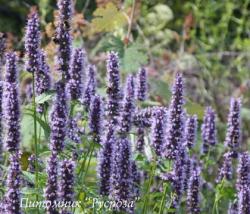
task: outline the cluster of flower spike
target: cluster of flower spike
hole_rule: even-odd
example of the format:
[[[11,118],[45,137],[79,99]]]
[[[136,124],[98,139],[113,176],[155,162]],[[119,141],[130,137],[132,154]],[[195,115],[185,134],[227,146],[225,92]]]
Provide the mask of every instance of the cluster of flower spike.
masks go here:
[[[184,196],[186,196],[187,213],[201,213],[200,201],[199,197],[202,179],[201,169],[191,152],[196,142],[197,128],[198,124],[196,115],[185,115],[183,93],[183,79],[181,74],[177,73],[173,86],[171,101],[169,107],[136,107],[136,104],[146,100],[148,87],[146,70],[142,67],[135,76],[131,74],[127,77],[124,89],[121,88],[121,83],[118,54],[114,52],[108,53],[107,66],[107,98],[104,102],[102,97],[97,95],[96,88],[96,68],[92,65],[87,65],[85,53],[83,49],[76,49],[72,52],[72,43],[70,22],[73,14],[72,0],[58,0],[59,16],[54,42],[58,44],[58,53],[57,57],[59,70],[62,74],[62,79],[55,84],[54,88],[56,92],[52,105],[49,124],[50,128],[50,147],[51,153],[46,166],[48,177],[45,190],[45,199],[52,204],[46,208],[46,213],[59,213],[53,205],[59,201],[68,202],[74,202],[75,165],[74,161],[67,159],[60,161],[59,155],[64,153],[64,142],[76,143],[73,148],[78,149],[82,140],[81,136],[86,133],[92,136],[93,141],[101,145],[98,154],[98,178],[100,195],[109,197],[116,202],[135,200],[140,194],[141,172],[134,158],[133,148],[142,153],[145,145],[146,134],[151,133],[150,143],[147,144],[147,152],[149,147],[155,151],[150,153],[157,164],[157,172],[165,169],[165,159],[172,163],[172,171],[160,173],[160,183],[167,181],[171,183],[173,194],[171,208],[178,210]],[[13,53],[7,53],[6,58],[6,69],[4,82],[0,84],[0,102],[3,98],[3,114],[5,121],[5,147],[10,154],[6,193],[4,199],[6,200],[5,213],[21,213],[20,202],[21,173],[19,148],[20,140],[20,113],[17,68],[17,56]],[[231,180],[233,176],[232,158],[239,157],[236,186],[237,194],[237,205],[234,209],[236,213],[243,214],[250,213],[250,181],[249,177],[250,165],[249,152],[240,152],[241,135],[240,130],[240,113],[241,101],[232,98],[225,143],[229,150],[223,156],[223,163],[218,175],[217,183],[224,179]],[[46,61],[46,55],[40,48],[40,27],[38,14],[36,10],[32,9],[27,23],[25,39],[26,69],[34,75],[35,87],[33,94],[40,95],[49,90],[51,86],[50,69]],[[205,113],[202,126],[202,148],[205,156],[210,147],[216,145],[216,114],[212,108],[208,107]],[[83,108],[88,115],[88,126],[84,132],[78,127],[78,118],[74,108],[77,99],[82,101]],[[136,145],[131,141],[130,137],[135,126],[137,133]],[[135,212],[132,208],[117,207],[115,211]],[[28,170],[33,174],[37,169],[33,165]],[[83,78],[85,69],[87,74],[86,85]],[[34,156],[31,156],[31,163],[38,159]],[[62,209],[60,213],[69,213],[67,209]],[[0,55],[2,51],[2,40],[0,40]],[[69,100],[73,106],[68,109]],[[0,116],[2,116],[2,110],[0,106]],[[38,111],[43,113],[43,108]]]

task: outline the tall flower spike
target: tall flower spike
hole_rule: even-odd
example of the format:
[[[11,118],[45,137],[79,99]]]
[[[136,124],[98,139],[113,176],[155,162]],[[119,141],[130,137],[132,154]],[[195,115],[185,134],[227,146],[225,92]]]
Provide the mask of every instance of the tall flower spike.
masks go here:
[[[56,214],[58,213],[55,206],[54,206],[58,198],[58,194],[57,193],[58,189],[57,185],[58,179],[58,162],[57,155],[56,153],[52,151],[52,153],[50,157],[49,158],[47,165],[47,175],[48,175],[46,187],[45,192],[45,196],[46,200],[50,202],[50,206],[46,207],[47,209],[47,214]]]
[[[241,103],[240,99],[233,99],[233,98],[231,99],[230,112],[228,117],[227,130],[227,131],[225,143],[226,146],[230,147],[231,150],[235,152],[239,149],[240,145],[241,136],[240,129],[240,113]]]
[[[72,41],[71,30],[70,26],[73,12],[73,4],[72,0],[58,0],[59,15],[59,19],[58,24],[56,30],[56,35],[55,42],[58,43],[58,52],[57,59],[59,66],[58,70],[62,73],[62,77],[66,82],[68,81],[70,77],[69,72],[69,67],[71,59],[72,47]]]
[[[165,111],[163,109],[159,108],[154,110],[153,115],[152,128],[151,126],[152,131],[151,138],[151,142],[154,149],[156,155],[160,157],[162,152],[163,145],[165,145],[165,141],[166,137],[165,133],[166,115]]]
[[[111,168],[112,150],[116,142],[116,139],[114,133],[114,126],[111,124],[109,124],[104,138],[101,144],[103,145],[98,153],[98,164],[97,171],[99,182],[99,187],[100,195],[108,196],[110,191],[110,184]]]
[[[75,168],[75,163],[71,160],[64,160],[61,165],[60,171],[61,179],[59,185],[59,194],[60,200],[66,204],[72,205],[72,204],[74,200],[74,190]],[[69,213],[65,210],[64,210],[60,213],[65,214]]]
[[[207,152],[208,154],[209,148],[210,146],[214,146],[216,144],[217,140],[216,124],[215,119],[216,121],[216,115],[214,111],[211,107],[207,107],[205,113],[202,126],[201,128],[202,132],[202,137],[203,143],[202,152],[206,154]]]
[[[136,80],[136,86],[135,90],[136,94],[136,99],[142,101],[146,100],[147,96],[147,74],[145,68],[140,68],[140,69],[137,75]]]
[[[188,117],[185,125],[185,134],[184,132],[185,140],[185,144],[190,150],[194,145],[196,140],[197,128],[197,116],[195,115]]]
[[[131,164],[132,181],[132,188],[131,193],[132,191],[134,195],[133,196],[134,198],[139,197],[140,193],[140,186],[141,180],[141,176],[140,172],[139,172],[135,161],[132,161]]]
[[[110,194],[113,200],[116,201],[123,201],[127,200],[128,201],[133,197],[133,193],[131,193],[131,162],[130,157],[131,159],[131,154],[130,141],[126,138],[119,138],[115,144],[113,149],[112,160],[112,168],[111,183]],[[122,210],[118,208],[120,212]]]
[[[66,135],[67,121],[68,117],[67,100],[64,85],[61,81],[56,84],[56,96],[53,105],[51,115],[50,127],[51,127],[50,145],[51,151],[55,151],[60,152],[62,151],[64,147],[64,143]]]
[[[231,180],[232,178],[233,171],[232,162],[232,156],[230,152],[228,152],[223,155],[223,163],[221,168],[220,169],[219,174],[217,180],[217,182],[220,182],[223,178],[227,180]]]
[[[115,52],[111,52],[108,54],[107,65],[107,93],[108,97],[107,106],[107,115],[111,123],[117,123],[118,116],[119,116],[121,101],[122,95],[120,85],[120,80],[119,61],[118,54]]]
[[[242,189],[247,186],[250,186],[250,157],[248,152],[244,152],[240,155],[237,171],[237,181],[236,185],[238,192]]]
[[[84,133],[85,132],[84,128],[78,126],[78,120],[80,119],[80,115],[76,115],[75,117],[70,117],[68,120],[68,127],[67,134],[68,138],[76,143],[81,143],[81,137]]]
[[[4,87],[3,98],[3,108],[5,123],[5,147],[6,147],[8,151],[12,152],[13,151],[18,151],[19,147],[20,139],[20,112],[19,97],[17,79],[17,71],[16,64],[17,58],[15,54],[13,53],[8,53],[6,56],[6,71]]]
[[[26,70],[29,72],[38,72],[40,68],[40,45],[41,41],[40,34],[40,26],[38,14],[36,9],[32,8],[28,17],[28,20],[26,28],[25,41],[26,62]]]
[[[122,103],[122,107],[119,122],[119,126],[118,130],[119,134],[124,136],[125,135],[130,131],[132,125],[132,121],[135,109],[134,96],[134,80],[132,75],[129,75],[127,78],[126,84],[125,95]]]
[[[144,149],[145,141],[144,139],[145,135],[144,127],[143,126],[139,126],[137,129],[137,135],[136,148],[138,152],[143,153]]]
[[[100,97],[98,96],[96,96],[92,99],[91,106],[89,114],[89,123],[90,133],[93,137],[94,142],[99,143],[100,143],[101,139],[102,125],[103,116],[102,107],[102,101]]]
[[[81,49],[75,49],[73,54],[73,58],[71,64],[70,71],[69,76],[70,74],[70,79],[68,82],[68,92],[72,100],[76,100],[80,98],[82,96],[83,90],[83,81],[84,75],[83,70],[84,72],[85,58],[85,54],[83,50]]]
[[[250,186],[248,185],[246,185],[245,187],[238,192],[238,214],[249,214],[250,212]]]
[[[171,159],[175,159],[177,156],[179,147],[183,140],[184,127],[183,110],[184,99],[183,98],[183,79],[181,74],[177,74],[175,80],[173,87],[172,97],[168,113],[168,122],[166,130],[167,134],[166,135],[166,145],[164,146],[165,150],[164,152],[164,156]]]
[[[21,213],[20,200],[21,200],[20,195],[21,175],[20,158],[20,154],[17,152],[13,152],[15,153],[11,153],[9,158],[10,162],[7,179],[7,184],[6,201],[6,213],[13,214],[19,214]]]
[[[87,69],[88,73],[87,74],[87,83],[85,88],[83,100],[83,104],[84,104],[86,109],[89,110],[91,102],[92,97],[95,95],[96,91],[96,67],[93,65],[89,65]]]
[[[41,95],[42,93],[47,92],[50,88],[51,85],[50,70],[49,66],[46,61],[46,55],[44,51],[40,51],[40,59],[41,65],[39,70],[36,74],[35,79],[35,87],[36,93],[37,95]]]
[[[200,188],[200,174],[199,169],[197,169],[192,172],[192,176],[190,178],[188,186],[187,201],[187,210],[189,214],[199,214],[200,212],[200,200],[199,196]]]
[[[46,92],[50,89],[51,85],[50,69],[49,66],[46,61],[46,56],[44,51],[41,51],[40,54],[40,60],[41,64],[40,68],[38,72],[36,72],[35,79],[35,87],[36,95],[41,95],[41,94]],[[40,104],[37,106],[37,110],[40,114],[41,113],[44,111],[44,107],[48,104],[46,103],[42,104]]]

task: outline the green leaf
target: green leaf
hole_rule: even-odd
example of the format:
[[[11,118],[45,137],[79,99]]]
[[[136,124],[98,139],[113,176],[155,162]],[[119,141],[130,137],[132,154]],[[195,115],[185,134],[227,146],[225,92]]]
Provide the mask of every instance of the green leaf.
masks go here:
[[[95,18],[92,20],[91,25],[92,28],[91,28],[93,32],[110,32],[115,30],[119,28],[124,26],[127,22],[127,20],[122,11],[118,10],[118,9],[113,3],[109,2],[104,8],[97,8],[94,12],[93,14]]]
[[[204,111],[204,107],[197,103],[195,103],[191,101],[187,101],[186,105],[185,105],[187,112],[187,113],[191,115],[196,114],[199,120],[202,120],[203,118]]]
[[[49,91],[44,93],[43,93],[40,95],[36,97],[36,103],[38,104],[42,104],[46,102],[46,101],[50,101],[53,97],[55,93],[55,91]]]
[[[121,66],[122,64],[122,70],[127,73],[131,73],[137,71],[142,65],[147,63],[148,58],[146,54],[142,51],[142,46],[139,45],[135,43],[136,44],[133,44],[124,50],[124,57],[123,55]]]

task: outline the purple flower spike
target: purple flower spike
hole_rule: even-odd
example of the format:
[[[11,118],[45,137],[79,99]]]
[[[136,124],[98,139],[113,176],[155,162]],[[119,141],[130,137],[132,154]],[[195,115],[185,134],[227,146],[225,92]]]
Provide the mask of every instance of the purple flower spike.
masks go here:
[[[219,175],[217,181],[218,182],[220,182],[223,178],[229,180],[233,179],[232,178],[233,171],[232,164],[232,156],[230,152],[228,152],[224,154],[223,157],[224,158],[222,167],[220,168]]]
[[[81,49],[75,49],[74,52],[72,61],[71,65],[70,74],[70,79],[68,82],[68,92],[72,100],[76,100],[80,98],[82,96],[83,90],[83,80],[84,74],[83,74],[85,62],[85,54],[83,50]]]
[[[51,115],[50,127],[51,127],[50,145],[51,151],[55,151],[60,152],[62,151],[64,147],[64,143],[66,135],[67,121],[68,117],[67,100],[64,85],[62,82],[58,82],[56,86],[56,96],[53,105]]]
[[[250,185],[250,157],[248,152],[244,152],[240,155],[237,171],[237,182],[236,186],[238,191],[240,192],[240,190],[245,189],[243,188]]]
[[[147,97],[147,74],[145,68],[141,68],[138,73],[136,79],[136,91],[135,89],[136,95],[136,99],[140,101],[145,101]]]
[[[67,82],[70,78],[69,71],[71,58],[72,48],[72,41],[71,30],[70,26],[72,17],[73,9],[72,0],[59,0],[57,6],[58,4],[59,12],[59,21],[56,30],[56,37],[54,41],[58,44],[58,50],[57,61],[59,65],[58,71],[62,73],[62,78]]]
[[[95,96],[92,100],[89,115],[89,123],[90,133],[93,137],[94,142],[99,143],[100,143],[101,139],[102,125],[103,116],[102,107],[103,106],[101,98],[99,96]]]
[[[93,65],[89,65],[87,69],[88,72],[87,77],[87,83],[85,89],[83,100],[83,104],[84,104],[86,109],[89,110],[91,102],[92,97],[95,95],[96,91],[96,67]]]
[[[119,61],[118,54],[115,52],[111,52],[108,54],[107,65],[107,93],[108,97],[107,110],[107,115],[109,119],[112,123],[117,123],[117,120],[119,115],[121,102],[122,96],[120,85],[120,80]]]
[[[39,70],[36,74],[35,79],[35,87],[36,93],[37,95],[41,95],[42,93],[47,92],[50,88],[51,85],[50,70],[49,66],[46,61],[46,55],[44,51],[41,51],[40,54],[40,59],[41,65]]]
[[[240,126],[240,116],[241,100],[239,99],[231,99],[230,112],[228,118],[227,131],[225,143],[226,146],[230,147],[231,150],[235,152],[238,148],[239,149],[241,139]]]
[[[136,148],[138,152],[143,153],[144,149],[145,141],[144,139],[145,135],[144,127],[141,126],[137,128],[137,135],[136,135],[137,137]]]
[[[131,159],[131,154],[130,141],[126,138],[120,138],[116,143],[114,146],[113,150],[112,159],[112,168],[111,183],[110,194],[113,200],[115,201],[119,201],[128,200],[132,197],[131,192],[131,162],[130,157]]]
[[[139,172],[135,161],[133,161],[131,162],[131,166],[132,182],[132,188],[131,192],[133,192],[133,196],[134,198],[139,197],[140,193],[140,186],[141,180],[141,176],[140,172]]]
[[[194,170],[191,177],[189,181],[188,187],[187,200],[187,205],[188,213],[191,214],[199,214],[200,212],[200,200],[199,196],[200,188],[200,174],[199,169],[195,169],[197,170]]]
[[[57,185],[58,177],[58,163],[57,154],[54,152],[52,152],[47,164],[47,175],[48,175],[46,187],[45,192],[45,196],[46,200],[50,202],[51,206],[48,206],[47,209],[47,213],[50,214],[56,214],[58,213],[55,207],[52,206],[56,203],[56,202],[58,199],[58,195],[57,193],[58,189]]]
[[[168,113],[168,122],[166,130],[167,134],[166,135],[166,145],[164,146],[165,150],[164,152],[164,156],[171,159],[175,159],[178,155],[178,151],[179,147],[183,140],[184,127],[183,108],[184,103],[183,94],[183,79],[181,74],[177,74],[175,80],[173,87],[172,97]]]
[[[163,109],[159,108],[157,109],[155,109],[153,113],[153,120],[151,130],[152,128],[151,141],[152,145],[154,149],[156,155],[160,157],[162,152],[163,145],[165,145],[165,141],[166,137],[165,132],[166,116],[166,112]]]
[[[25,49],[27,61],[26,62],[26,70],[29,72],[39,72],[40,68],[40,42],[41,44],[40,28],[39,17],[36,9],[32,8],[28,18],[28,22],[26,27],[25,42]]]
[[[84,133],[85,132],[84,128],[79,127],[78,124],[78,120],[80,119],[78,115],[72,118],[72,117],[69,118],[68,123],[68,133],[67,131],[68,138],[78,144],[81,143],[81,137]]]
[[[6,200],[5,208],[5,212],[9,214],[21,214],[20,199],[21,201],[20,195],[21,175],[20,158],[20,154],[17,152],[13,152],[15,153],[11,153],[9,158],[10,162],[7,179],[7,191],[5,196]]]
[[[238,193],[238,214],[249,214],[250,212],[250,187],[249,185],[245,185],[247,186],[243,186],[245,187],[241,189]]]
[[[59,186],[59,194],[60,200],[64,202],[65,203],[72,204],[74,200],[74,190],[75,168],[75,163],[71,160],[64,160],[61,165],[60,171],[61,179]]]
[[[126,86],[126,90],[124,98],[122,103],[122,107],[119,122],[119,131],[118,129],[119,134],[124,135],[126,135],[130,130],[132,125],[132,121],[135,109],[134,96],[134,80],[132,75],[131,75],[127,77]]]
[[[6,133],[5,142],[5,147],[6,147],[8,151],[18,151],[19,147],[20,139],[20,114],[19,97],[17,81],[17,73],[16,64],[17,58],[15,54],[14,53],[10,53],[6,55],[6,69],[5,82],[3,96],[3,108],[5,123],[5,135]]]
[[[65,21],[70,21],[72,17],[73,13],[73,4],[72,0],[58,0],[57,7],[58,5],[59,11],[60,20]]]
[[[197,128],[197,116],[196,115],[192,116],[188,117],[188,118],[185,125],[185,135],[184,133],[185,139],[185,144],[189,149],[193,148],[194,145],[196,140]]]
[[[106,133],[103,141],[102,142],[102,147],[100,150],[98,154],[98,169],[97,167],[99,182],[99,187],[100,195],[103,195],[108,196],[110,191],[110,183],[111,169],[112,149],[114,146],[116,142],[116,139],[114,133],[114,128],[112,124],[111,123],[108,127],[107,133]]]
[[[207,107],[206,110],[203,121],[202,128],[201,126],[202,132],[203,146],[202,150],[204,154],[208,153],[209,149],[210,146],[214,146],[217,142],[217,137],[216,124],[216,115],[214,111],[211,107]]]
[[[227,214],[238,214],[238,204],[236,203],[232,203],[230,202]]]

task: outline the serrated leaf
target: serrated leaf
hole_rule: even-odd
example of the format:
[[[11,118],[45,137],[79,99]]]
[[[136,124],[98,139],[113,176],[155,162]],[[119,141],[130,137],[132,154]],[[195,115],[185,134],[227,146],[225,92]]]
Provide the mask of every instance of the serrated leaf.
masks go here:
[[[93,32],[110,32],[125,25],[127,21],[126,18],[122,12],[123,11],[118,10],[118,9],[113,3],[109,2],[106,6],[102,8],[98,8],[94,11],[93,15],[96,17],[92,20],[91,25]]]
[[[127,73],[129,73],[137,71],[142,65],[147,63],[148,58],[146,54],[142,51],[142,47],[140,45],[136,44],[132,44],[132,45],[125,49],[124,51],[124,55],[122,59],[122,70]]]

